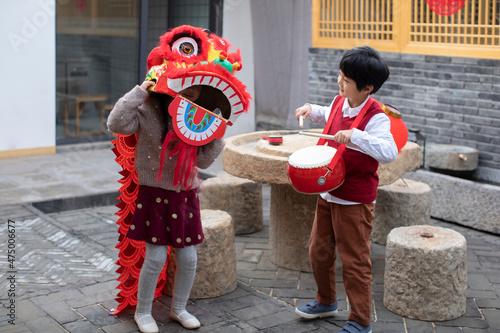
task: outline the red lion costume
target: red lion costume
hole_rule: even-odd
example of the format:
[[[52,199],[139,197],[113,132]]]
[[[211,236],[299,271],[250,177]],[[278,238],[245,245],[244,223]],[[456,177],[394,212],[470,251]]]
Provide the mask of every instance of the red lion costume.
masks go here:
[[[148,73],[145,80],[153,80],[157,82],[152,91],[169,95],[175,98],[168,110],[173,120],[174,132],[166,137],[162,151],[162,158],[170,143],[175,141],[177,145],[175,153],[170,150],[169,154],[179,154],[179,164],[176,169],[176,180],[185,184],[187,180],[183,178],[183,174],[190,174],[190,170],[196,167],[196,147],[223,136],[226,124],[231,126],[238,116],[247,111],[249,106],[250,95],[246,92],[246,88],[233,74],[242,68],[240,51],[229,53],[228,49],[230,45],[227,41],[205,30],[188,26],[179,26],[161,36],[159,45],[151,51],[147,61]],[[125,308],[137,305],[137,289],[139,274],[143,263],[145,252],[145,242],[128,239],[126,235],[135,209],[139,185],[134,163],[136,136],[117,135],[117,139],[113,141],[116,161],[124,169],[119,173],[124,177],[119,181],[121,184],[118,208],[119,242],[115,248],[119,249],[118,270],[119,292],[116,299],[119,303],[117,310],[112,310],[112,314],[117,314]],[[178,92],[195,85],[202,85],[212,87],[214,92],[211,101],[218,105],[217,110],[207,110],[203,106],[191,104],[186,107],[181,106],[184,101],[178,99]],[[161,296],[166,281],[166,263],[158,280],[155,297]]]

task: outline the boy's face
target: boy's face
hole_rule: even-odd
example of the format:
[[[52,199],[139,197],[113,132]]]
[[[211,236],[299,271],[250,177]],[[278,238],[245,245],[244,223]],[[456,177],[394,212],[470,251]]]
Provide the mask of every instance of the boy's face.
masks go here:
[[[366,87],[360,91],[357,88],[357,84],[353,79],[346,77],[341,70],[338,77],[338,82],[340,90],[339,93],[341,97],[346,98],[350,101],[359,101],[363,102],[367,97],[373,88],[370,86]]]

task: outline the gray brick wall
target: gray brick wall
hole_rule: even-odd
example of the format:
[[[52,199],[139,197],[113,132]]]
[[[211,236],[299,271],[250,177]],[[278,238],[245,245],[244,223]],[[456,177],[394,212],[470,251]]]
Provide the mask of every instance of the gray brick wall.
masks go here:
[[[487,180],[500,182],[500,60],[446,57],[392,53],[380,53],[388,64],[391,74],[389,79],[374,97],[384,103],[393,105],[401,111],[408,128],[417,128],[426,138],[427,142],[460,145],[477,148],[479,152],[479,169],[483,170],[478,177],[484,176]],[[337,78],[339,61],[346,50],[311,48],[309,52],[310,85],[309,92],[310,102],[327,105],[338,92]]]

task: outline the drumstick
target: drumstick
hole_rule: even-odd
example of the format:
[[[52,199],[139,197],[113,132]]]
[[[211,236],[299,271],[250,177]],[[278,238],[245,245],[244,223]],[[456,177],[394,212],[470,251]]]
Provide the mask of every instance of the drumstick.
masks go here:
[[[334,136],[333,135],[319,134],[321,133],[306,132],[300,131],[298,134],[310,136],[322,138],[332,140],[334,140]]]
[[[303,115],[300,115],[299,120],[299,127],[302,128],[303,128],[303,122],[304,118]]]

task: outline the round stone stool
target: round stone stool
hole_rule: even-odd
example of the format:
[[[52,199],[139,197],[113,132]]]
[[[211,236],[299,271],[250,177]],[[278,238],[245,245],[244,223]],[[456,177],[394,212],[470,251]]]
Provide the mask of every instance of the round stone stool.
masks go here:
[[[378,191],[374,214],[373,227],[371,237],[372,241],[379,244],[385,245],[387,236],[392,229],[397,227],[428,224],[430,220],[431,200],[431,190],[430,186],[424,183],[412,180],[402,180],[401,178],[391,184],[378,187]]]
[[[201,209],[210,209],[221,210],[229,213],[233,219],[235,235],[253,233],[259,231],[263,228],[262,189],[262,183],[241,178],[227,174],[211,178],[204,181],[201,186],[201,191],[199,192]]]
[[[197,299],[217,297],[227,294],[235,290],[237,285],[236,257],[234,231],[231,216],[226,212],[214,210],[201,210],[201,216],[205,240],[197,246],[198,261],[196,275],[190,295],[190,299]],[[173,291],[175,272],[177,265],[175,254],[175,249],[172,247],[168,257],[167,276],[167,282],[164,289],[164,293],[171,296]]]
[[[402,227],[392,229],[387,238],[385,267],[384,302],[385,307],[396,314],[413,319],[432,321],[440,321],[456,319],[464,314],[466,310],[467,273],[466,266],[466,240],[462,235],[454,230],[426,225]]]

